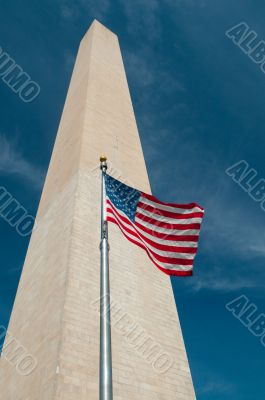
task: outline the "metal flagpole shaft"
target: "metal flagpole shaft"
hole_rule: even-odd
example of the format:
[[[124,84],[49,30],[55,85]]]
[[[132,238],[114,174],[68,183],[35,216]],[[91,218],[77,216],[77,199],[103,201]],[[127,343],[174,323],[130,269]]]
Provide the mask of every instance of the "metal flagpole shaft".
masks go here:
[[[111,331],[110,308],[110,297],[109,274],[109,255],[108,232],[106,217],[106,205],[105,176],[107,168],[107,158],[104,156],[100,156],[100,167],[102,172],[101,181],[101,233],[100,254],[101,252],[100,261],[100,379],[99,386],[100,400],[113,400],[112,379],[112,364],[111,341]]]

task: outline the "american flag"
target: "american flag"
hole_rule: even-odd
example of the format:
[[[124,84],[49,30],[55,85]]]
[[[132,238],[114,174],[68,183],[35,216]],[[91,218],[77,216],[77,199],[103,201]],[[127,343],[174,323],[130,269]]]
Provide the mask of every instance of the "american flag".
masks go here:
[[[200,228],[204,213],[204,209],[196,203],[184,204],[163,203],[153,196],[130,187],[115,179],[109,175],[105,174],[106,200],[106,213],[107,221],[111,222],[117,225],[128,240],[133,243],[144,249],[151,260],[158,268],[168,275],[187,276],[192,275],[194,257],[197,251]]]

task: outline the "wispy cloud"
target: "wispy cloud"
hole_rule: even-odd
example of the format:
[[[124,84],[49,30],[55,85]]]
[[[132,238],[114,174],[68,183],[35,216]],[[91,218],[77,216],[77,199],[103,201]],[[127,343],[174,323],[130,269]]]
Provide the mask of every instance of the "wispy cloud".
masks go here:
[[[227,379],[218,373],[209,369],[205,364],[198,365],[198,369],[200,372],[200,377],[199,384],[197,390],[198,395],[203,396],[201,397],[207,396],[207,399],[214,395],[214,398],[222,398],[222,396],[227,396],[224,398],[234,398],[237,394],[237,386],[232,382]]]
[[[181,115],[186,109],[185,99],[186,93],[185,85],[183,81],[183,77],[176,72],[169,71],[166,67],[162,65],[152,48],[142,46],[133,51],[128,49],[122,52],[129,84],[132,90],[132,94],[140,91],[141,95],[133,98],[134,107],[136,111],[136,117],[140,133],[144,141],[143,142],[145,153],[145,157],[149,164],[160,158],[161,147],[170,135],[175,134],[174,140],[177,140],[177,132],[169,132],[170,128],[165,121],[173,116]],[[167,101],[171,96],[174,96],[174,103]],[[161,105],[161,97],[164,97],[164,104]],[[162,173],[162,166],[156,170]],[[186,128],[191,130],[191,127]],[[177,127],[173,130],[176,131]]]
[[[110,7],[110,0],[101,0],[100,2],[96,2],[91,0],[78,0],[74,2],[69,0],[64,0],[60,2],[61,12],[61,18],[66,21],[69,21],[79,19],[84,13],[88,16],[101,20],[105,18],[109,11]]]
[[[213,193],[205,192],[205,203],[209,212],[209,217],[206,217],[204,229],[208,240],[206,244],[207,251],[215,252],[218,250],[224,253],[229,253],[234,256],[237,255],[239,259],[250,260],[254,258],[264,257],[265,253],[265,239],[264,224],[261,222],[265,215],[256,203],[252,204],[253,200],[250,198],[245,200],[249,203],[247,208],[245,202],[238,199],[239,194],[235,194],[232,187],[226,183],[225,178],[220,178],[220,183],[219,187],[213,187]],[[251,206],[255,209],[250,212]],[[242,192],[242,197],[246,194]]]
[[[159,94],[159,100],[162,92],[166,94],[169,90],[170,93],[185,92],[186,90],[180,76],[174,75],[170,72],[165,65],[163,66],[158,57],[156,52],[150,47],[141,45],[132,52],[130,49],[123,50],[123,56],[125,63],[126,72],[129,78],[129,81],[136,87],[145,90],[144,95],[149,97],[152,91]]]
[[[11,274],[11,275],[20,271],[22,271],[23,265],[24,264],[17,264],[19,265],[15,266],[12,267],[7,270],[7,274]]]
[[[68,50],[65,50],[64,55],[64,61],[65,59],[64,66],[66,71],[72,71],[74,66],[75,60],[75,55],[72,51]]]
[[[202,274],[196,274],[195,278],[185,282],[187,289],[192,292],[198,292],[205,289],[208,290],[220,292],[233,292],[238,291],[244,289],[264,289],[265,287],[264,275],[262,272],[258,273],[255,271],[250,272],[251,265],[248,270],[245,266],[239,275],[238,269],[235,271],[229,271],[227,267],[213,266],[209,266],[209,270],[204,270]]]
[[[24,179],[29,185],[35,189],[40,189],[43,183],[44,175],[44,171],[37,166],[29,162],[18,149],[15,142],[8,140],[6,136],[0,134],[0,174],[5,175],[12,175],[20,179],[20,180]]]
[[[136,53],[135,51],[134,53],[127,51],[123,52],[123,57],[125,61],[127,74],[129,74],[135,86],[142,88],[146,88],[149,87],[156,82],[156,78],[154,68],[154,66],[149,65],[147,62],[146,57],[142,57],[140,52]]]
[[[226,395],[226,396],[234,394],[235,390],[234,385],[231,383],[224,381],[223,382],[209,381],[204,386],[200,388],[199,393],[201,395],[209,395],[211,394],[216,396],[216,395],[220,396],[221,395]]]
[[[148,2],[144,0],[136,0],[132,2],[125,0],[119,0],[119,1],[123,8],[123,10],[127,20],[127,29],[129,33],[139,33],[145,38],[153,40],[155,39],[158,40],[161,34],[160,12],[160,5],[158,0],[149,0]]]

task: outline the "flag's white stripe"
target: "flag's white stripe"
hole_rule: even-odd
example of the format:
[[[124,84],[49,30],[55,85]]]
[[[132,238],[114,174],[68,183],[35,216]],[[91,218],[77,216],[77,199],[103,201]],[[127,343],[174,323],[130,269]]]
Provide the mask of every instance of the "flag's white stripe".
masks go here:
[[[165,257],[181,259],[193,260],[196,254],[195,253],[191,253],[173,252],[169,252],[161,250],[159,250],[147,243],[142,239],[147,247],[151,249],[152,251],[158,255]]]
[[[198,235],[199,233],[199,229],[189,229],[183,230],[173,229],[169,229],[152,224],[145,221],[144,221],[136,216],[135,221],[144,226],[155,232],[162,233],[166,235]]]
[[[195,212],[204,212],[201,208],[197,207],[194,207],[190,209],[186,209],[168,206],[169,205],[163,205],[161,204],[148,199],[142,196],[141,195],[139,201],[146,204],[158,209],[165,211],[170,211],[168,212],[176,213],[187,214]]]
[[[137,213],[141,214],[141,215],[149,217],[156,220],[156,221],[171,224],[186,224],[201,223],[202,219],[201,217],[199,218],[193,218],[183,219],[185,218],[176,219],[168,217],[166,217],[162,215],[155,214],[139,207],[137,207]]]
[[[120,228],[123,233],[138,243],[140,243],[143,245],[144,245],[150,256],[154,261],[156,263],[162,268],[167,269],[174,270],[179,271],[177,270],[188,271],[192,269],[192,265],[186,266],[188,265],[184,265],[178,264],[180,265],[172,264],[165,264],[157,260],[154,256],[149,250],[149,249],[146,245],[141,239],[139,239],[133,235],[124,230],[119,220],[115,215],[111,213],[111,216],[114,217],[119,225]],[[124,216],[125,218],[129,218],[122,212],[121,212]],[[180,258],[182,257],[177,257]]]
[[[188,265],[166,264],[162,264],[157,261],[156,261],[162,268],[173,271],[189,271],[193,269],[193,265],[187,266]]]

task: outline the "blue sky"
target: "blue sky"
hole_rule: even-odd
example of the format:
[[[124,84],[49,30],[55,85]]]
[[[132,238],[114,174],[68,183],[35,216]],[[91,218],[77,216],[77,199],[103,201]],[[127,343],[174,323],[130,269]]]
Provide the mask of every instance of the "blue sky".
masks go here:
[[[18,0],[12,2],[3,0],[1,4],[0,27],[1,46],[41,87],[40,96],[31,103],[25,103],[0,80],[0,186],[5,186],[31,214],[36,212],[79,42],[94,18],[99,19],[119,36],[144,152],[154,195],[166,201],[185,202],[196,201],[205,207],[206,213],[201,236],[199,253],[196,259],[194,277],[184,279],[174,278],[172,282],[181,321],[198,400],[251,400],[263,398],[265,393],[264,372],[265,348],[225,307],[226,303],[241,295],[245,295],[257,306],[260,313],[265,312],[264,231],[265,214],[254,200],[224,172],[228,167],[243,159],[258,172],[258,178],[265,178],[264,157],[264,137],[265,116],[264,109],[265,73],[225,35],[225,31],[244,20],[261,40],[265,38],[264,15],[265,7],[264,2],[225,0],[217,3],[210,0],[101,0],[97,2],[78,0],[45,0],[28,4]],[[28,244],[28,238],[22,238],[4,220],[0,220],[0,232],[2,239],[0,266],[0,324],[7,325]]]

